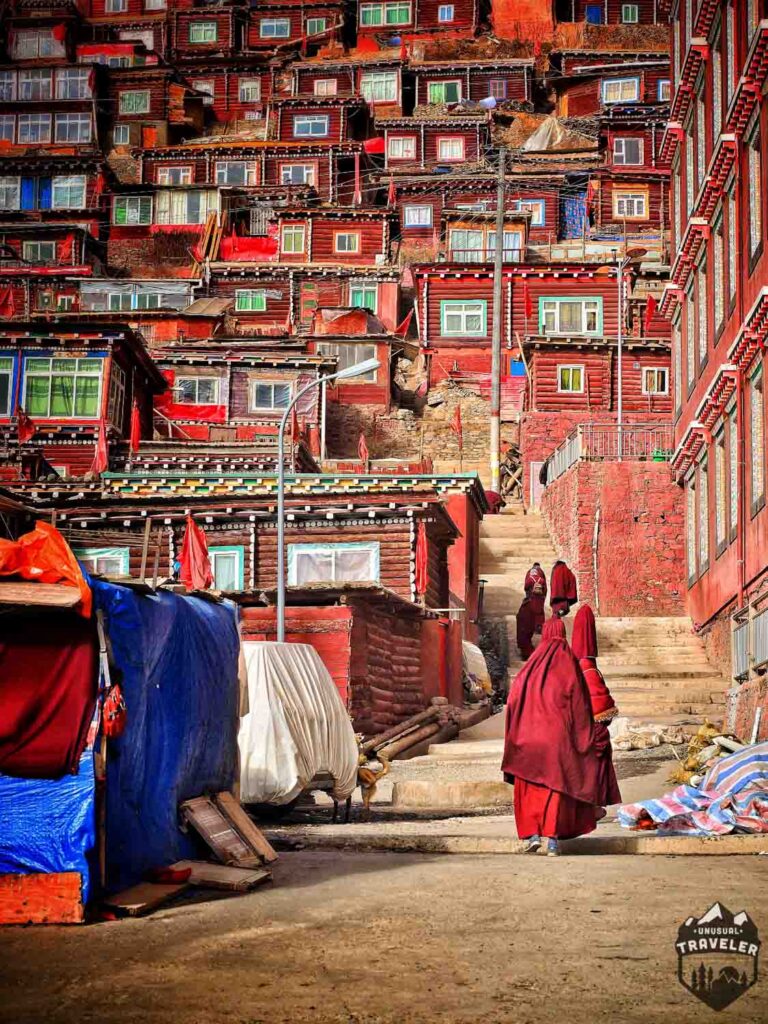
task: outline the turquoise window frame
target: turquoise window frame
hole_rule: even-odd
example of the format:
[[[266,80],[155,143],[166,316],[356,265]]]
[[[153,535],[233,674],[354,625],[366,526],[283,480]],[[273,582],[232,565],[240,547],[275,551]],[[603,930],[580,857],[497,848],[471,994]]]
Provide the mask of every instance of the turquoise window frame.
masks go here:
[[[604,312],[603,296],[570,295],[566,296],[559,295],[539,296],[538,317],[539,332],[542,336],[546,333],[544,329],[544,304],[548,302],[564,303],[569,302],[596,302],[598,307],[598,323],[596,331],[587,333],[583,332],[571,332],[571,336],[599,337],[603,335]],[[562,332],[556,332],[551,336],[567,336]]]
[[[293,543],[288,545],[288,585],[297,585],[296,559],[298,555],[303,554],[321,553],[327,551],[355,551],[366,550],[371,552],[373,573],[373,578],[370,582],[376,583],[380,582],[380,542],[372,540],[364,542],[332,543]]]
[[[245,550],[243,545],[213,545],[208,548],[209,555],[224,554],[235,554],[237,557],[236,582],[236,590],[244,590],[245,562]]]
[[[441,335],[448,337],[483,337],[487,335],[487,310],[488,302],[484,299],[473,299],[469,298],[460,300],[440,300],[440,319]],[[469,303],[475,303],[481,306],[482,314],[482,328],[478,331],[468,332],[456,332],[447,330],[446,325],[446,314],[450,309],[468,304]]]
[[[78,560],[85,558],[112,557],[115,558],[119,556],[121,560],[120,571],[120,575],[128,576],[130,573],[130,548],[114,547],[91,547],[87,548],[77,547],[73,549],[73,553]]]

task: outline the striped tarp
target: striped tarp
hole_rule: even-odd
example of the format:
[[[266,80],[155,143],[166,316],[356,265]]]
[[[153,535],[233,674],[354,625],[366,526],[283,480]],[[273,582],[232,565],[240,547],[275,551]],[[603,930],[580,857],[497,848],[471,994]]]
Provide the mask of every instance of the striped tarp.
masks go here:
[[[682,785],[660,798],[621,806],[618,812],[619,823],[625,828],[640,829],[651,827],[652,821],[660,834],[715,835],[733,832],[768,832],[768,741],[760,744],[747,747],[718,761],[707,774],[700,788]]]

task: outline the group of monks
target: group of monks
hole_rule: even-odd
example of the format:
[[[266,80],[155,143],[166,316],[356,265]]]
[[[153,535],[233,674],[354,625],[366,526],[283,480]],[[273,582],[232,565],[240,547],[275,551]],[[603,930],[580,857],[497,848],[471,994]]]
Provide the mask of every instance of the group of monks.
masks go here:
[[[527,572],[524,585],[525,596],[517,616],[517,641],[525,664],[514,680],[507,700],[503,770],[506,781],[514,783],[514,814],[519,837],[525,841],[526,852],[537,852],[545,842],[548,856],[560,853],[559,840],[592,832],[610,804],[622,801],[613,765],[608,724],[618,711],[596,662],[598,650],[595,616],[589,605],[582,605],[576,614],[570,645],[563,620],[578,599],[575,576],[562,560],[554,564],[550,579],[550,605],[553,617],[546,621],[547,578],[538,562]],[[535,649],[532,642],[538,633],[541,639]]]

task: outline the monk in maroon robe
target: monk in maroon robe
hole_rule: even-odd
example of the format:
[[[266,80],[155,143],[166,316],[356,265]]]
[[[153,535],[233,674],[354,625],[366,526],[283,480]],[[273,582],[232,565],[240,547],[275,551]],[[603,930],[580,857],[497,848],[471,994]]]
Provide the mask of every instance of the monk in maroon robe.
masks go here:
[[[575,615],[571,647],[578,660],[587,684],[595,727],[595,748],[600,764],[600,775],[598,801],[600,808],[621,802],[621,796],[612,762],[612,747],[608,728],[610,720],[619,713],[602,674],[596,664],[598,645],[594,613],[589,605],[583,605]]]
[[[564,625],[560,619],[552,618],[545,623],[540,644],[513,682],[507,702],[504,756],[502,766],[506,781],[514,783],[514,812],[518,835],[526,841],[526,851],[536,852],[545,838],[549,855],[559,854],[558,839],[575,837],[593,831],[596,824],[596,805],[600,782],[599,761],[594,748],[594,725],[588,689],[577,660],[567,642]]]
[[[545,574],[539,563],[535,562],[526,575],[524,583],[525,597],[521,604],[516,617],[516,633],[517,645],[523,660],[527,660],[533,652],[533,635],[541,633],[545,620],[545,601],[547,593],[547,583]]]
[[[553,615],[563,617],[568,614],[572,605],[578,601],[576,577],[563,560],[557,560],[553,567],[550,579],[550,604]]]

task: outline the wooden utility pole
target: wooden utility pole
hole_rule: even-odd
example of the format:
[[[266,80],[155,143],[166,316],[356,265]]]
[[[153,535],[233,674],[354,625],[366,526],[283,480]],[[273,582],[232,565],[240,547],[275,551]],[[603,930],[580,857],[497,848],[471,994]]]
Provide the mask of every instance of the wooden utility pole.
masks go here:
[[[506,150],[501,146],[498,151],[498,162],[496,228],[494,262],[493,294],[491,393],[490,448],[490,462],[491,490],[500,493],[500,434],[501,398],[502,313],[504,236],[505,175]]]

